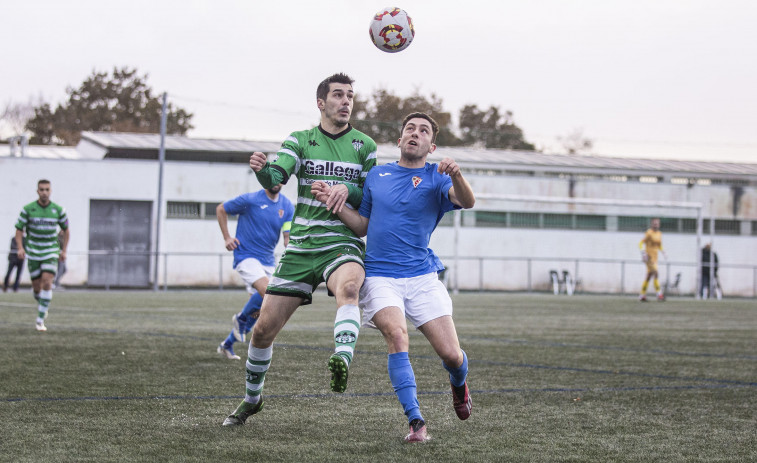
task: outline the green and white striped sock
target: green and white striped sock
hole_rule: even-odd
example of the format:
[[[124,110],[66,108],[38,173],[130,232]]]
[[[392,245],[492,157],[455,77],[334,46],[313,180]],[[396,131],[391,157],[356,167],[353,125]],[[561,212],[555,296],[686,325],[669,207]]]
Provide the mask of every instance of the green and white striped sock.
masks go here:
[[[41,290],[38,295],[38,313],[37,322],[40,323],[46,319],[49,307],[52,297],[52,290]]]
[[[263,349],[255,348],[250,341],[248,352],[248,358],[246,362],[246,385],[244,401],[255,404],[261,400],[261,393],[263,389],[266,373],[270,365],[272,354],[272,350],[273,346]]]
[[[358,306],[354,305],[344,305],[338,308],[336,315],[334,329],[335,352],[345,358],[348,366],[351,362],[354,354],[355,347],[359,333],[360,325],[360,312]]]

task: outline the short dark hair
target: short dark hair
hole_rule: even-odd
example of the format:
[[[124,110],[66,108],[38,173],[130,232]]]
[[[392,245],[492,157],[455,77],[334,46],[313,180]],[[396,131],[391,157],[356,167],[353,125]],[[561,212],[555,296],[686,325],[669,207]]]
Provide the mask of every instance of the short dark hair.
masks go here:
[[[326,100],[326,98],[329,92],[331,83],[338,83],[352,85],[354,80],[347,75],[343,73],[336,73],[331,76],[326,78],[318,85],[316,95],[318,99]]]
[[[409,120],[416,118],[421,118],[427,120],[431,124],[432,128],[432,143],[435,143],[435,141],[439,132],[439,128],[438,124],[432,117],[425,113],[419,112],[415,112],[409,114],[403,119],[401,129],[401,133],[404,132],[404,128]]]
[[[42,184],[50,184],[51,182],[49,180],[45,179],[40,179],[38,182],[38,187]]]

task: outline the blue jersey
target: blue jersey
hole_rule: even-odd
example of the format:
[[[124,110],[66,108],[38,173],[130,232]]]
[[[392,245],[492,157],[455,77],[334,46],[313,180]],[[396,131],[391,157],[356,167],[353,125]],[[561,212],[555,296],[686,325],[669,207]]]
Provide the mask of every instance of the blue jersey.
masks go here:
[[[447,175],[438,173],[436,164],[426,163],[424,167],[413,169],[402,167],[396,162],[375,167],[368,173],[364,187],[362,202],[359,211],[360,215],[369,218],[365,264],[366,276],[378,276],[398,278],[407,278],[442,271],[444,267],[440,260],[428,246],[432,233],[445,213],[458,207],[449,200],[449,191],[452,186],[451,178]]]
[[[264,189],[253,193],[246,193],[223,203],[224,210],[231,215],[238,215],[238,221],[235,236],[239,241],[239,245],[234,251],[234,268],[243,260],[250,257],[257,259],[265,266],[275,266],[274,250],[282,231],[288,231],[294,212],[294,208],[290,200],[280,193],[276,202],[269,199]],[[288,228],[282,230],[286,223]]]

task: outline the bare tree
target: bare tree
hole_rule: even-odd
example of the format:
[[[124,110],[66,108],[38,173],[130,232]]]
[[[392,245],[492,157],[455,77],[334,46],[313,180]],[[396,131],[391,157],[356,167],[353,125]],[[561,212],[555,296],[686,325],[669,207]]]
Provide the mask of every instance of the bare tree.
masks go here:
[[[564,137],[562,136],[557,137],[557,139],[561,144],[567,155],[586,155],[590,154],[593,147],[593,141],[584,135],[583,129],[577,128]]]
[[[29,97],[28,102],[17,102],[9,101],[5,104],[2,112],[0,115],[0,121],[2,125],[3,132],[12,137],[22,135],[26,132],[25,127],[27,123],[34,115],[34,108],[42,101],[42,97]]]

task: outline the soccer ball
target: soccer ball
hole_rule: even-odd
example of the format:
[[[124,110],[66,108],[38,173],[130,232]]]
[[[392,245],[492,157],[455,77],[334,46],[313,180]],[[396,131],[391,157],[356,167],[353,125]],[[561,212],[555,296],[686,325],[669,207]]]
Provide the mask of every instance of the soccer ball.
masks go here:
[[[415,33],[411,18],[404,10],[396,7],[386,7],[375,14],[370,25],[370,33],[371,39],[376,47],[384,52],[395,53],[403,50],[407,48],[413,40]]]

